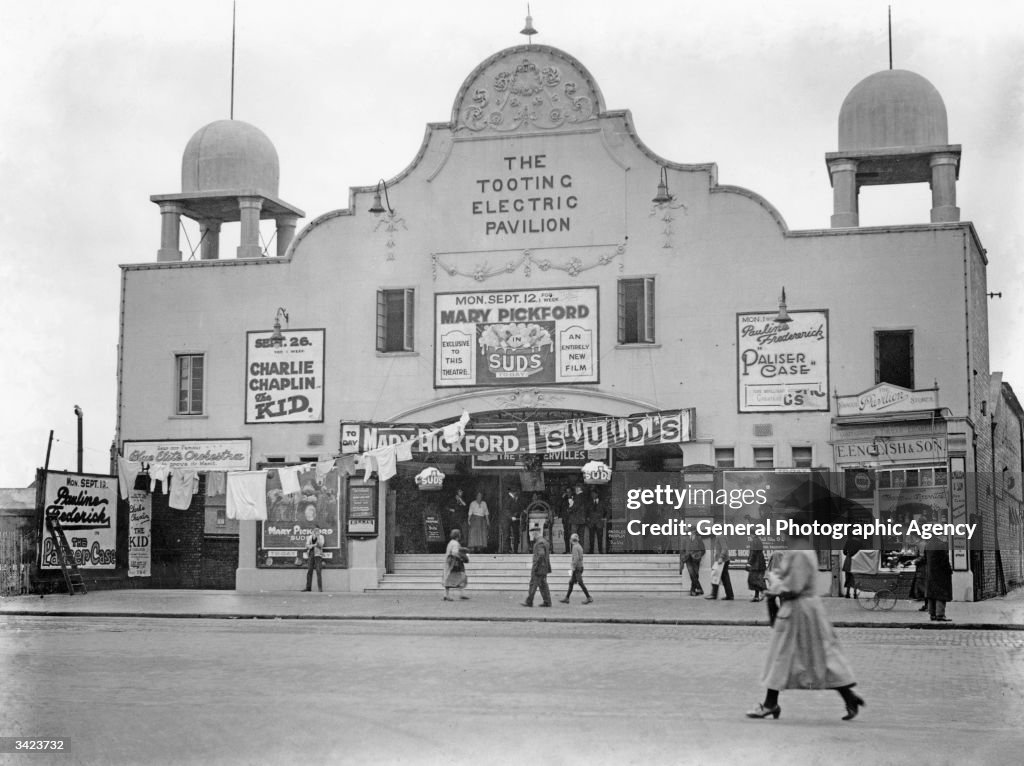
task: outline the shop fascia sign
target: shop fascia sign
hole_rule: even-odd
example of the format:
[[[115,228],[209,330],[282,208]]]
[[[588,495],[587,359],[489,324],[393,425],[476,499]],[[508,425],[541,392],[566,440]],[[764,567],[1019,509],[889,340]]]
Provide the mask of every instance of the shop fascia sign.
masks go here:
[[[898,437],[877,437],[870,439],[844,441],[834,445],[835,464],[839,465],[844,464],[912,462],[945,460],[947,455],[947,442],[945,434],[933,434]]]
[[[421,424],[345,423],[341,425],[342,453],[357,454],[413,439],[412,451],[418,452],[476,454],[498,454],[521,453],[535,454],[556,453],[572,450],[591,450],[646,446],[658,444],[676,444],[693,441],[695,429],[695,410],[691,408],[644,413],[623,417],[600,417],[565,420],[467,426],[463,438],[450,444],[443,440],[436,426]]]
[[[861,393],[847,396],[837,396],[837,413],[840,417],[844,416],[901,413],[938,409],[938,388],[912,390],[886,383],[881,383]]]

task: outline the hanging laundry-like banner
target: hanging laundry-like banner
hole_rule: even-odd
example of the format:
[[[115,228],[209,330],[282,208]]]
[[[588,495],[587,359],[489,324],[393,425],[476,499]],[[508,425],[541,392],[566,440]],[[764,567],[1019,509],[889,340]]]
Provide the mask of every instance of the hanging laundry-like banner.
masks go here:
[[[538,454],[684,443],[693,440],[695,432],[695,409],[689,408],[638,414],[625,417],[599,417],[565,420],[475,425],[470,421],[463,438],[447,444],[437,426],[418,424],[359,423],[342,423],[341,428],[342,452],[351,454],[368,452],[388,445],[415,439],[411,451],[425,453],[497,454],[524,453]]]
[[[565,289],[516,290],[460,293],[440,293],[435,295],[435,387],[534,385],[556,383],[598,383],[598,290],[594,286]]]
[[[281,339],[273,339],[271,331],[252,331],[247,333],[246,388],[246,424],[259,424],[302,422],[306,423],[323,422],[324,370],[324,346],[325,330],[321,329],[283,330]]]

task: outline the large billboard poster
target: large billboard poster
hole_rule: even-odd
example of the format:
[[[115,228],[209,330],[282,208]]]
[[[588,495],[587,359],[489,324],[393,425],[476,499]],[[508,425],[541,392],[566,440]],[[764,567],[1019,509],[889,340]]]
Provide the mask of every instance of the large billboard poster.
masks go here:
[[[791,321],[787,323],[775,322],[775,313],[742,313],[737,315],[738,404],[740,412],[774,412],[829,411],[828,310],[790,311]]]
[[[47,527],[45,519],[53,518],[59,521],[78,567],[85,569],[114,569],[116,565],[116,532],[118,479],[112,476],[77,474],[47,471],[44,494],[44,519],[41,538],[42,544],[40,565],[42,569],[61,569],[57,552],[58,543]]]
[[[260,523],[257,538],[257,568],[282,568],[305,567],[308,562],[305,545],[314,527],[319,527],[325,540],[323,560],[323,567],[345,568],[345,538],[341,529],[340,472],[335,466],[325,473],[319,473],[316,463],[301,464],[297,478],[299,492],[286,493],[282,487],[279,469],[287,466],[263,464],[263,468],[272,468],[268,475],[266,487],[267,520]]]
[[[435,387],[500,386],[599,382],[598,355],[598,291],[596,287],[577,288],[441,293],[435,295]]]
[[[271,331],[247,332],[246,389],[246,424],[288,423],[299,422],[323,422],[325,330],[321,329],[283,331],[280,339],[273,339]]]

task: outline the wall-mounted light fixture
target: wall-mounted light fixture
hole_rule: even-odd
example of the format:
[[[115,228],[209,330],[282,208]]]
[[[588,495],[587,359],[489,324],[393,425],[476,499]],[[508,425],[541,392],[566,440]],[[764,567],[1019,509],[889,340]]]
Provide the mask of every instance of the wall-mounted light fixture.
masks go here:
[[[786,325],[793,320],[788,313],[787,309],[785,289],[783,285],[779,302],[779,309],[778,313],[774,319],[775,322],[784,325]]]
[[[656,196],[651,201],[656,204],[664,204],[672,201],[674,198],[668,191],[667,167],[662,166],[660,172],[660,179],[657,188]]]
[[[271,340],[276,343],[280,343],[285,339],[281,330],[281,324],[280,320],[283,316],[285,322],[286,328],[289,321],[289,316],[287,311],[283,308],[279,307],[276,312]]]
[[[368,212],[375,214],[381,214],[385,212],[385,208],[382,203],[382,190],[383,192],[383,199],[387,204],[386,212],[393,215],[394,213],[389,200],[386,183],[383,179],[380,179],[374,193],[374,200]]]

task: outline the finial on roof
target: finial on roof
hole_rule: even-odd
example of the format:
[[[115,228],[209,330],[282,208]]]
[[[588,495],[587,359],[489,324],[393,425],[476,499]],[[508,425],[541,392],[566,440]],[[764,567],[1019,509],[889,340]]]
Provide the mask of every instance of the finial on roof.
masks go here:
[[[527,36],[532,45],[532,35],[537,34],[537,31],[533,25],[532,15],[530,15],[530,8],[528,3],[526,20],[524,28],[519,33]]]

